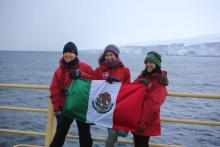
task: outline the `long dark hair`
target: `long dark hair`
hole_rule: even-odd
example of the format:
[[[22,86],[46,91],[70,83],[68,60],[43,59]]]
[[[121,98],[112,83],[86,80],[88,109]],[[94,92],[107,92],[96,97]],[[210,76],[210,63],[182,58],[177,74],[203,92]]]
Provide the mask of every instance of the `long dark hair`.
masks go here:
[[[104,63],[105,59],[105,54],[103,54],[105,53],[101,54],[98,60],[98,64],[100,65]]]

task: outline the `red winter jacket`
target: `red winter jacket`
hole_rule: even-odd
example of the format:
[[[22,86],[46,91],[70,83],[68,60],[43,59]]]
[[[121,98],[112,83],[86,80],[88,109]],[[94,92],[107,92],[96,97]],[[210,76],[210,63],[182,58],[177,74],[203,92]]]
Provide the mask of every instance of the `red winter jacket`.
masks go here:
[[[70,85],[71,81],[71,80],[69,77],[70,72],[72,72],[76,69],[78,68],[79,69],[81,73],[80,78],[88,79],[92,79],[92,77],[93,69],[87,64],[81,61],[79,61],[78,65],[75,66],[70,68],[63,64],[63,59],[60,60],[60,65],[56,70],[53,77],[50,87],[50,97],[53,105],[54,111],[58,111],[61,110],[64,104],[65,98],[65,89]]]
[[[121,80],[126,83],[130,83],[131,80],[130,73],[129,69],[123,65],[120,65],[114,68],[110,69],[106,66],[103,64],[101,64],[98,68],[97,67],[93,73],[93,79],[96,80],[105,80],[110,76],[115,77]]]
[[[156,80],[156,77],[158,77],[158,74],[154,74],[151,76],[147,76],[143,79],[147,79],[146,89],[145,98],[143,103],[141,115],[141,119],[139,121],[138,127],[144,130],[142,133],[133,132],[134,134],[144,136],[157,136],[161,134],[160,121],[160,108],[164,101],[167,94],[167,90],[165,86],[166,85],[159,84],[158,80]],[[141,83],[142,76],[138,76],[134,83]],[[164,70],[160,76],[164,76],[164,79],[165,77],[167,81],[166,73]]]

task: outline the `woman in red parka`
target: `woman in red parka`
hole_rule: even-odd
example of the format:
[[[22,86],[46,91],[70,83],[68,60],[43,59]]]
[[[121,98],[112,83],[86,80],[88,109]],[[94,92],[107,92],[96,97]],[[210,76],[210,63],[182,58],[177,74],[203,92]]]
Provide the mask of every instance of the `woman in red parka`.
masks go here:
[[[119,54],[120,52],[118,47],[112,44],[111,44],[107,46],[106,47],[103,54],[101,56],[99,60],[99,67],[97,68],[96,69],[93,74],[93,79],[96,80],[105,80],[110,83],[117,82],[121,82],[130,83],[131,78],[130,77],[130,72],[128,68],[124,66],[119,57]],[[128,132],[126,131],[120,130],[116,130],[109,128],[108,129],[108,138],[107,138],[105,146],[108,147],[113,147],[115,143],[117,140],[118,136],[126,136]]]
[[[71,81],[80,78],[88,79],[92,79],[92,77],[93,69],[87,64],[79,60],[77,48],[75,44],[71,42],[68,42],[64,47],[63,52],[63,56],[60,61],[60,65],[56,70],[54,74],[50,88],[50,90],[51,96],[50,94],[51,101],[53,105],[54,110],[57,121],[57,126],[55,135],[51,144],[50,143],[50,147],[62,147],[65,141],[65,138],[69,130],[70,126],[73,121],[74,120],[67,117],[62,114],[62,109],[64,105],[65,98],[65,89],[70,85]],[[93,143],[91,138],[90,129],[90,125],[86,123],[78,121],[76,121],[78,129],[79,135],[79,137],[80,147],[91,147]]]
[[[147,52],[147,56],[145,60],[145,68],[142,72],[137,78],[134,82],[135,83],[142,83],[146,85],[146,89],[145,98],[142,107],[141,117],[135,132],[133,132],[135,147],[147,147],[149,146],[149,142],[150,136],[156,136],[160,135],[161,131],[160,124],[160,108],[164,101],[167,94],[167,90],[166,87],[168,84],[167,74],[166,71],[162,71],[161,68],[161,55],[156,52],[152,51],[148,53]]]

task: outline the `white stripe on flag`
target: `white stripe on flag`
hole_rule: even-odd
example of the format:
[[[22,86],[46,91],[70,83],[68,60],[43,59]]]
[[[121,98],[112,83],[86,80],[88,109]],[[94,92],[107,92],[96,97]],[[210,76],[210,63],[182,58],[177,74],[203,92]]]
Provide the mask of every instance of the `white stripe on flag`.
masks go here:
[[[113,123],[113,113],[116,103],[117,96],[121,86],[121,83],[117,82],[118,83],[110,84],[108,83],[104,80],[93,80],[91,85],[90,92],[88,107],[87,116],[87,122],[92,123],[105,127],[112,127]],[[96,101],[100,93],[104,93],[102,92],[108,92],[111,96],[111,103],[113,104],[112,109],[105,113],[98,113],[93,106],[94,101]]]

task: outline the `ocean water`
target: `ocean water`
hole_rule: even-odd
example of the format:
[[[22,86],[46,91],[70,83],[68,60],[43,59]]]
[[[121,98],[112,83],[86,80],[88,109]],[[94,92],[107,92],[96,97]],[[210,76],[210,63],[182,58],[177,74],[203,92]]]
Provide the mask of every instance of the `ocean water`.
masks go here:
[[[174,56],[162,56],[163,63],[162,68],[167,70],[169,78],[170,84],[168,87],[168,92],[202,93],[211,94],[220,94],[220,57],[196,57]],[[24,84],[49,85],[55,69],[62,54],[61,52],[4,51],[0,51],[0,83],[15,84]],[[183,145],[189,147],[220,147],[220,126],[214,126],[192,125],[171,123],[162,123],[162,135],[157,137],[151,137],[150,143],[173,144]],[[220,122],[220,100],[202,99],[185,98],[167,97],[167,98],[161,110],[161,117],[175,118],[180,119],[189,119],[209,121],[216,121]],[[49,92],[44,90],[14,89],[0,88],[0,105],[7,106],[42,108],[46,108],[48,102]],[[45,131],[46,117],[46,113],[40,113],[6,110],[0,110],[0,129],[14,129],[36,131]],[[32,144],[43,145],[44,141],[43,137],[6,133],[0,133],[0,147],[10,147],[16,144]],[[120,57],[124,64],[130,68],[132,75],[132,79],[133,81],[144,67],[143,60],[144,62],[145,55],[141,54],[121,54]],[[101,54],[99,53],[80,51],[79,55],[80,59],[90,64],[93,68],[97,67],[97,60]],[[92,136],[103,137],[107,135],[106,129],[95,126],[91,129]],[[79,146],[77,140],[67,140],[64,147],[75,146]],[[69,134],[73,135],[77,135],[77,129],[74,122],[71,128]],[[103,143],[94,142],[94,147],[100,147],[104,146]],[[132,139],[132,135],[130,135],[126,138],[121,139]],[[116,145],[121,147],[130,145]]]

